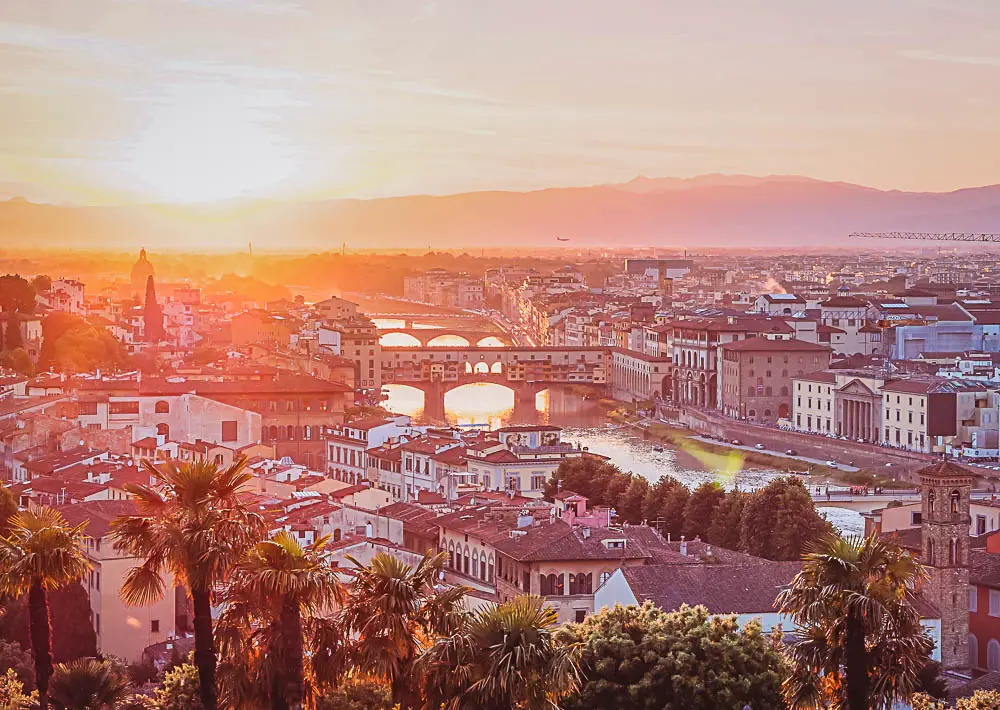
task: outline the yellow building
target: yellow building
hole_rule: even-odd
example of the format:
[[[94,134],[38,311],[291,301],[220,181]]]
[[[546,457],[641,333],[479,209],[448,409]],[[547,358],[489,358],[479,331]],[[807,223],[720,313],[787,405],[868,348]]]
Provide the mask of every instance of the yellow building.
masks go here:
[[[174,585],[172,577],[166,580],[167,592],[162,600],[146,607],[129,607],[121,600],[120,590],[128,570],[140,564],[140,560],[116,552],[110,533],[111,522],[117,517],[136,513],[135,503],[129,500],[101,500],[79,503],[66,507],[61,511],[71,525],[87,522],[85,552],[93,567],[88,577],[82,581],[90,596],[93,623],[97,636],[97,651],[102,654],[110,654],[131,662],[140,662],[144,648],[175,636],[175,604]]]

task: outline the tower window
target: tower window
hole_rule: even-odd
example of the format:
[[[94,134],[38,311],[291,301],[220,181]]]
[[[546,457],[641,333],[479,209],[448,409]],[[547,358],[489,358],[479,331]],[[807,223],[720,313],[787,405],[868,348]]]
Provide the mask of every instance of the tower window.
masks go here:
[[[951,505],[951,512],[956,515],[959,511],[959,504],[960,496],[959,492],[956,490],[951,493],[950,497]]]

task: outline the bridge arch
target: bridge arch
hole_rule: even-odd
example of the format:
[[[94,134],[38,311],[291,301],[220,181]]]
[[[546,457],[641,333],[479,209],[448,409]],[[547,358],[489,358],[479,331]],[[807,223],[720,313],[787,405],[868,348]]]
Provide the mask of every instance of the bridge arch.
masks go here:
[[[434,337],[427,342],[427,347],[470,347],[471,343],[465,336],[455,333],[445,333]],[[459,340],[463,342],[458,343]]]
[[[508,344],[502,339],[495,335],[491,335],[479,339],[476,344],[477,347],[504,347]]]
[[[423,346],[423,342],[417,337],[411,333],[397,330],[391,330],[380,333],[379,340],[380,345],[384,347],[419,347]]]

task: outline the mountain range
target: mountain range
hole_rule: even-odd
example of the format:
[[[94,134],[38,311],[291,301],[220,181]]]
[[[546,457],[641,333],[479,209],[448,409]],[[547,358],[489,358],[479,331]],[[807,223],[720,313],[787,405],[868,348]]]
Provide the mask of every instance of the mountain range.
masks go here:
[[[81,206],[32,203],[20,197],[0,202],[0,245],[11,247],[135,248],[141,245],[157,248],[195,249],[242,246],[251,241],[255,248],[332,250],[344,243],[353,248],[547,247],[655,245],[669,247],[841,247],[850,231],[1000,231],[1000,184],[941,193],[887,191],[848,183],[823,181],[799,176],[706,175],[688,179],[640,177],[626,183],[517,192],[488,191],[440,196],[419,195],[371,199],[334,199],[303,202],[250,202],[182,208],[155,205],[127,206]]]

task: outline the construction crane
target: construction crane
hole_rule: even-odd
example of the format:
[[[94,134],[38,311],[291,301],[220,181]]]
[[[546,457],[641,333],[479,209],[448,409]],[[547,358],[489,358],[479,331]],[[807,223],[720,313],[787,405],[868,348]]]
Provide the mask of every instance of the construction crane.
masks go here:
[[[1000,242],[1000,233],[937,233],[915,232],[854,232],[848,236],[851,238],[890,239],[921,240],[966,242]]]

